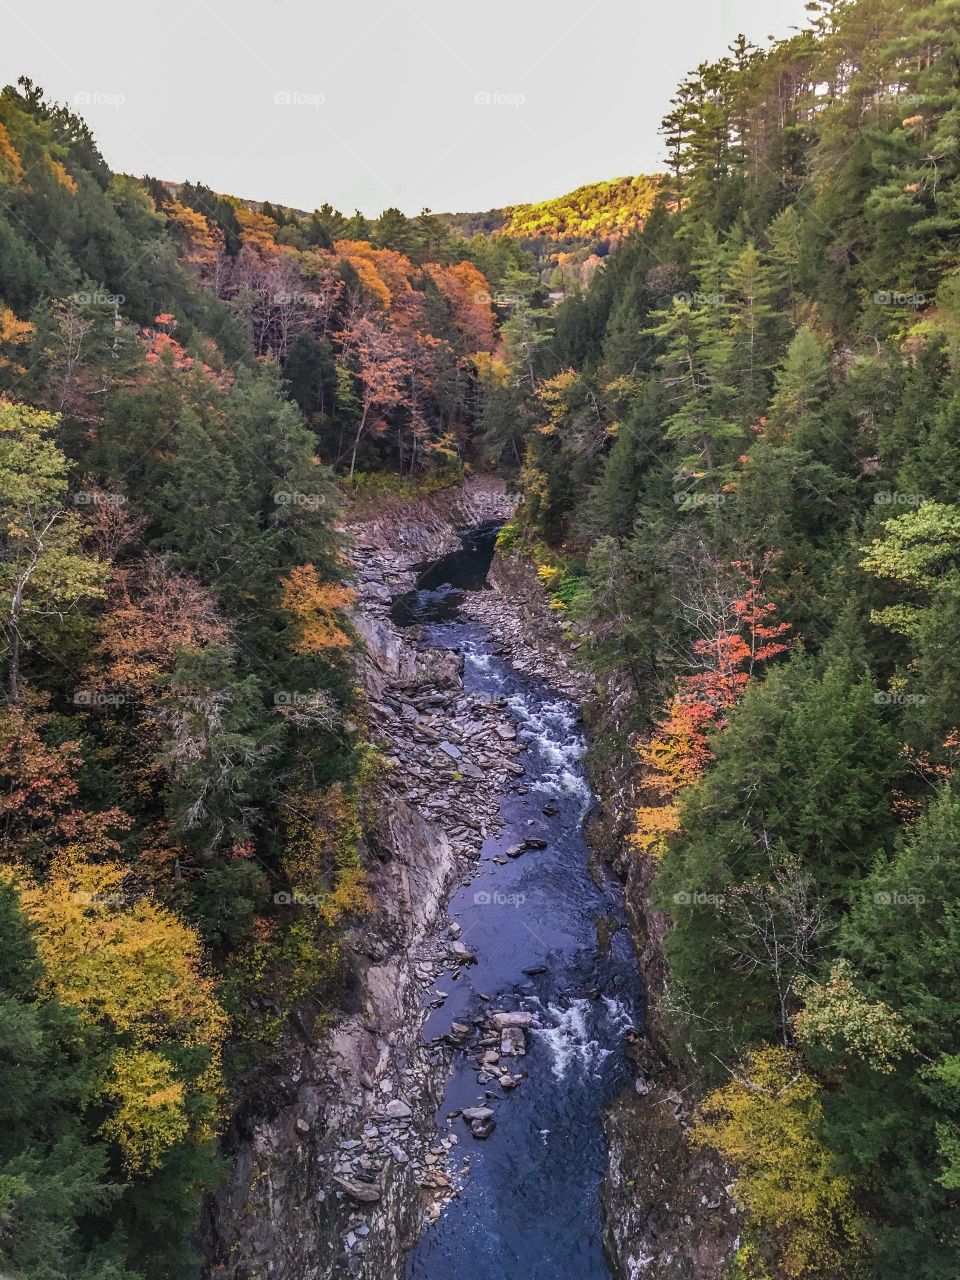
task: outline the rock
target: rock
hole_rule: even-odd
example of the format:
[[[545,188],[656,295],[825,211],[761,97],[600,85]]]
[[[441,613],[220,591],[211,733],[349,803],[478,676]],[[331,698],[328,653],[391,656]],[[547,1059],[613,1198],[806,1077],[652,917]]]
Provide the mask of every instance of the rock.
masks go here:
[[[527,847],[524,843],[521,843],[510,846],[506,851],[507,858],[518,858],[525,852]]]
[[[548,845],[547,840],[537,837],[526,837],[523,843],[526,848],[539,850],[546,849]]]
[[[462,755],[461,751],[453,744],[444,740],[438,744],[440,750],[444,752],[448,757],[454,760],[460,760]]]
[[[495,1050],[487,1050],[483,1055],[481,1061],[484,1066],[493,1066],[499,1061],[499,1053]]]
[[[488,1107],[469,1107],[463,1109],[460,1113],[465,1121],[469,1124],[476,1122],[480,1122],[494,1117],[494,1111]]]
[[[380,1200],[381,1194],[379,1186],[356,1179],[334,1174],[333,1181],[341,1189],[354,1199],[361,1202],[372,1203]]]
[[[299,1117],[295,1122],[295,1127],[298,1132],[302,1134],[310,1133],[310,1124],[305,1120]]]
[[[524,1056],[526,1052],[526,1044],[523,1030],[518,1027],[507,1027],[502,1031],[500,1049],[501,1056]]]
[[[451,954],[459,961],[464,964],[472,964],[476,963],[476,957],[465,944],[458,942],[453,942],[450,947]]]
[[[516,1028],[527,1029],[533,1025],[533,1014],[526,1011],[506,1011],[498,1010],[491,1013],[489,1021],[494,1028],[501,1031],[506,1028]]]
[[[470,1034],[471,1029],[469,1025],[459,1022],[453,1022],[451,1025],[451,1033],[458,1037],[462,1037]]]
[[[462,932],[462,926],[456,922],[452,922],[448,929],[448,935],[451,939],[455,940],[459,938]]]
[[[495,1114],[491,1108],[487,1107],[464,1108],[462,1114],[464,1119],[468,1124],[473,1137],[479,1139],[485,1139],[491,1134],[496,1124]]]
[[[541,975],[548,971],[547,966],[543,965],[538,965],[525,968],[522,971],[524,975],[532,977]]]
[[[385,1115],[391,1119],[409,1119],[412,1115],[412,1110],[406,1102],[399,1098],[394,1098],[389,1101],[385,1108]]]

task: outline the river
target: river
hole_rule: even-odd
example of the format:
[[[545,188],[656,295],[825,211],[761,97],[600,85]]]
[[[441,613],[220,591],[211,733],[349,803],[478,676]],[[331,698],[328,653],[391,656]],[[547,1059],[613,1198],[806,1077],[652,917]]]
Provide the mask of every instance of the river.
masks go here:
[[[440,1133],[454,1132],[472,1161],[463,1188],[434,1224],[426,1225],[408,1261],[406,1280],[608,1280],[611,1274],[603,1253],[599,1189],[606,1161],[601,1121],[604,1106],[630,1075],[625,1050],[629,1034],[642,1020],[641,982],[618,885],[607,876],[585,841],[584,824],[595,802],[584,773],[585,738],[578,707],[545,684],[516,672],[485,625],[459,617],[464,591],[483,589],[492,557],[495,525],[463,531],[463,549],[422,570],[415,590],[395,602],[393,616],[401,624],[423,626],[423,643],[464,653],[466,688],[492,698],[503,698],[526,750],[519,758],[527,772],[501,797],[502,835],[485,841],[473,876],[454,893],[449,914],[462,928],[461,939],[477,956],[456,982],[444,975],[425,995],[425,1005],[446,997],[427,1019],[423,1033],[428,1042],[448,1032],[453,1021],[480,1022],[486,1009],[525,1010],[534,1015],[525,1055],[513,1066],[526,1074],[521,1086],[506,1094],[494,1080],[478,1084],[476,1056],[456,1050],[438,1119]],[[452,1112],[478,1104],[494,1107],[497,1125],[490,1137],[478,1141]],[[507,849],[532,836],[547,845],[504,860]]]

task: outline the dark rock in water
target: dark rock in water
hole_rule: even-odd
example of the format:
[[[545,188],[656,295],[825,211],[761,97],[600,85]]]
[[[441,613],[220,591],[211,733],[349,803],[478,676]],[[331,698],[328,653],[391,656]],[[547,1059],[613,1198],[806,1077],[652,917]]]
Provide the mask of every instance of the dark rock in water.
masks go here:
[[[525,968],[522,971],[524,975],[532,977],[538,976],[548,972],[547,966],[543,965],[538,965]]]
[[[527,837],[524,841],[525,848],[540,850],[548,848],[548,840],[538,837]]]
[[[495,1112],[490,1107],[472,1107],[463,1109],[462,1115],[469,1127],[472,1135],[478,1139],[486,1139],[493,1131],[496,1124]]]
[[[558,805],[551,803],[545,804],[542,809],[542,813],[546,816],[555,816],[560,812]]]
[[[518,858],[526,851],[527,846],[523,843],[510,846],[506,851],[507,857],[512,858]]]
[[[379,1201],[381,1196],[380,1188],[375,1184],[335,1174],[332,1181],[342,1190],[357,1201],[371,1203]]]

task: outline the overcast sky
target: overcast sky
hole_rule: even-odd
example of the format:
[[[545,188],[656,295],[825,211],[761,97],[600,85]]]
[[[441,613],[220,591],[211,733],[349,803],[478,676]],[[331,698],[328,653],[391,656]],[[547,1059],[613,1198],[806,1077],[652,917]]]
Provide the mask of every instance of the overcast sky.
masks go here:
[[[0,0],[0,75],[5,84],[26,73],[54,98],[72,105],[87,119],[109,164],[117,170],[175,180],[198,179],[223,192],[311,209],[327,200],[343,210],[374,214],[392,204],[413,215],[425,206],[438,211],[482,209],[558,195],[588,181],[660,169],[663,160],[657,127],[680,77],[701,60],[717,58],[740,30],[759,44],[804,22],[803,0],[337,0],[156,0],[149,4],[115,0]]]

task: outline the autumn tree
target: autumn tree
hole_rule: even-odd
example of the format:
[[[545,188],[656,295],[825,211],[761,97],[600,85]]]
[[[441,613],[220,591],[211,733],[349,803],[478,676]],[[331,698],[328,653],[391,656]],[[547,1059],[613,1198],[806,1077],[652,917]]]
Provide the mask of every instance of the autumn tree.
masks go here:
[[[65,634],[85,626],[84,603],[102,596],[107,566],[82,551],[83,522],[77,507],[68,508],[68,461],[51,438],[58,420],[52,415],[8,402],[0,402],[0,504],[3,510],[3,525],[0,531],[0,598],[6,641],[9,698],[15,703],[20,700],[20,678],[23,652],[51,641],[61,644]]]

